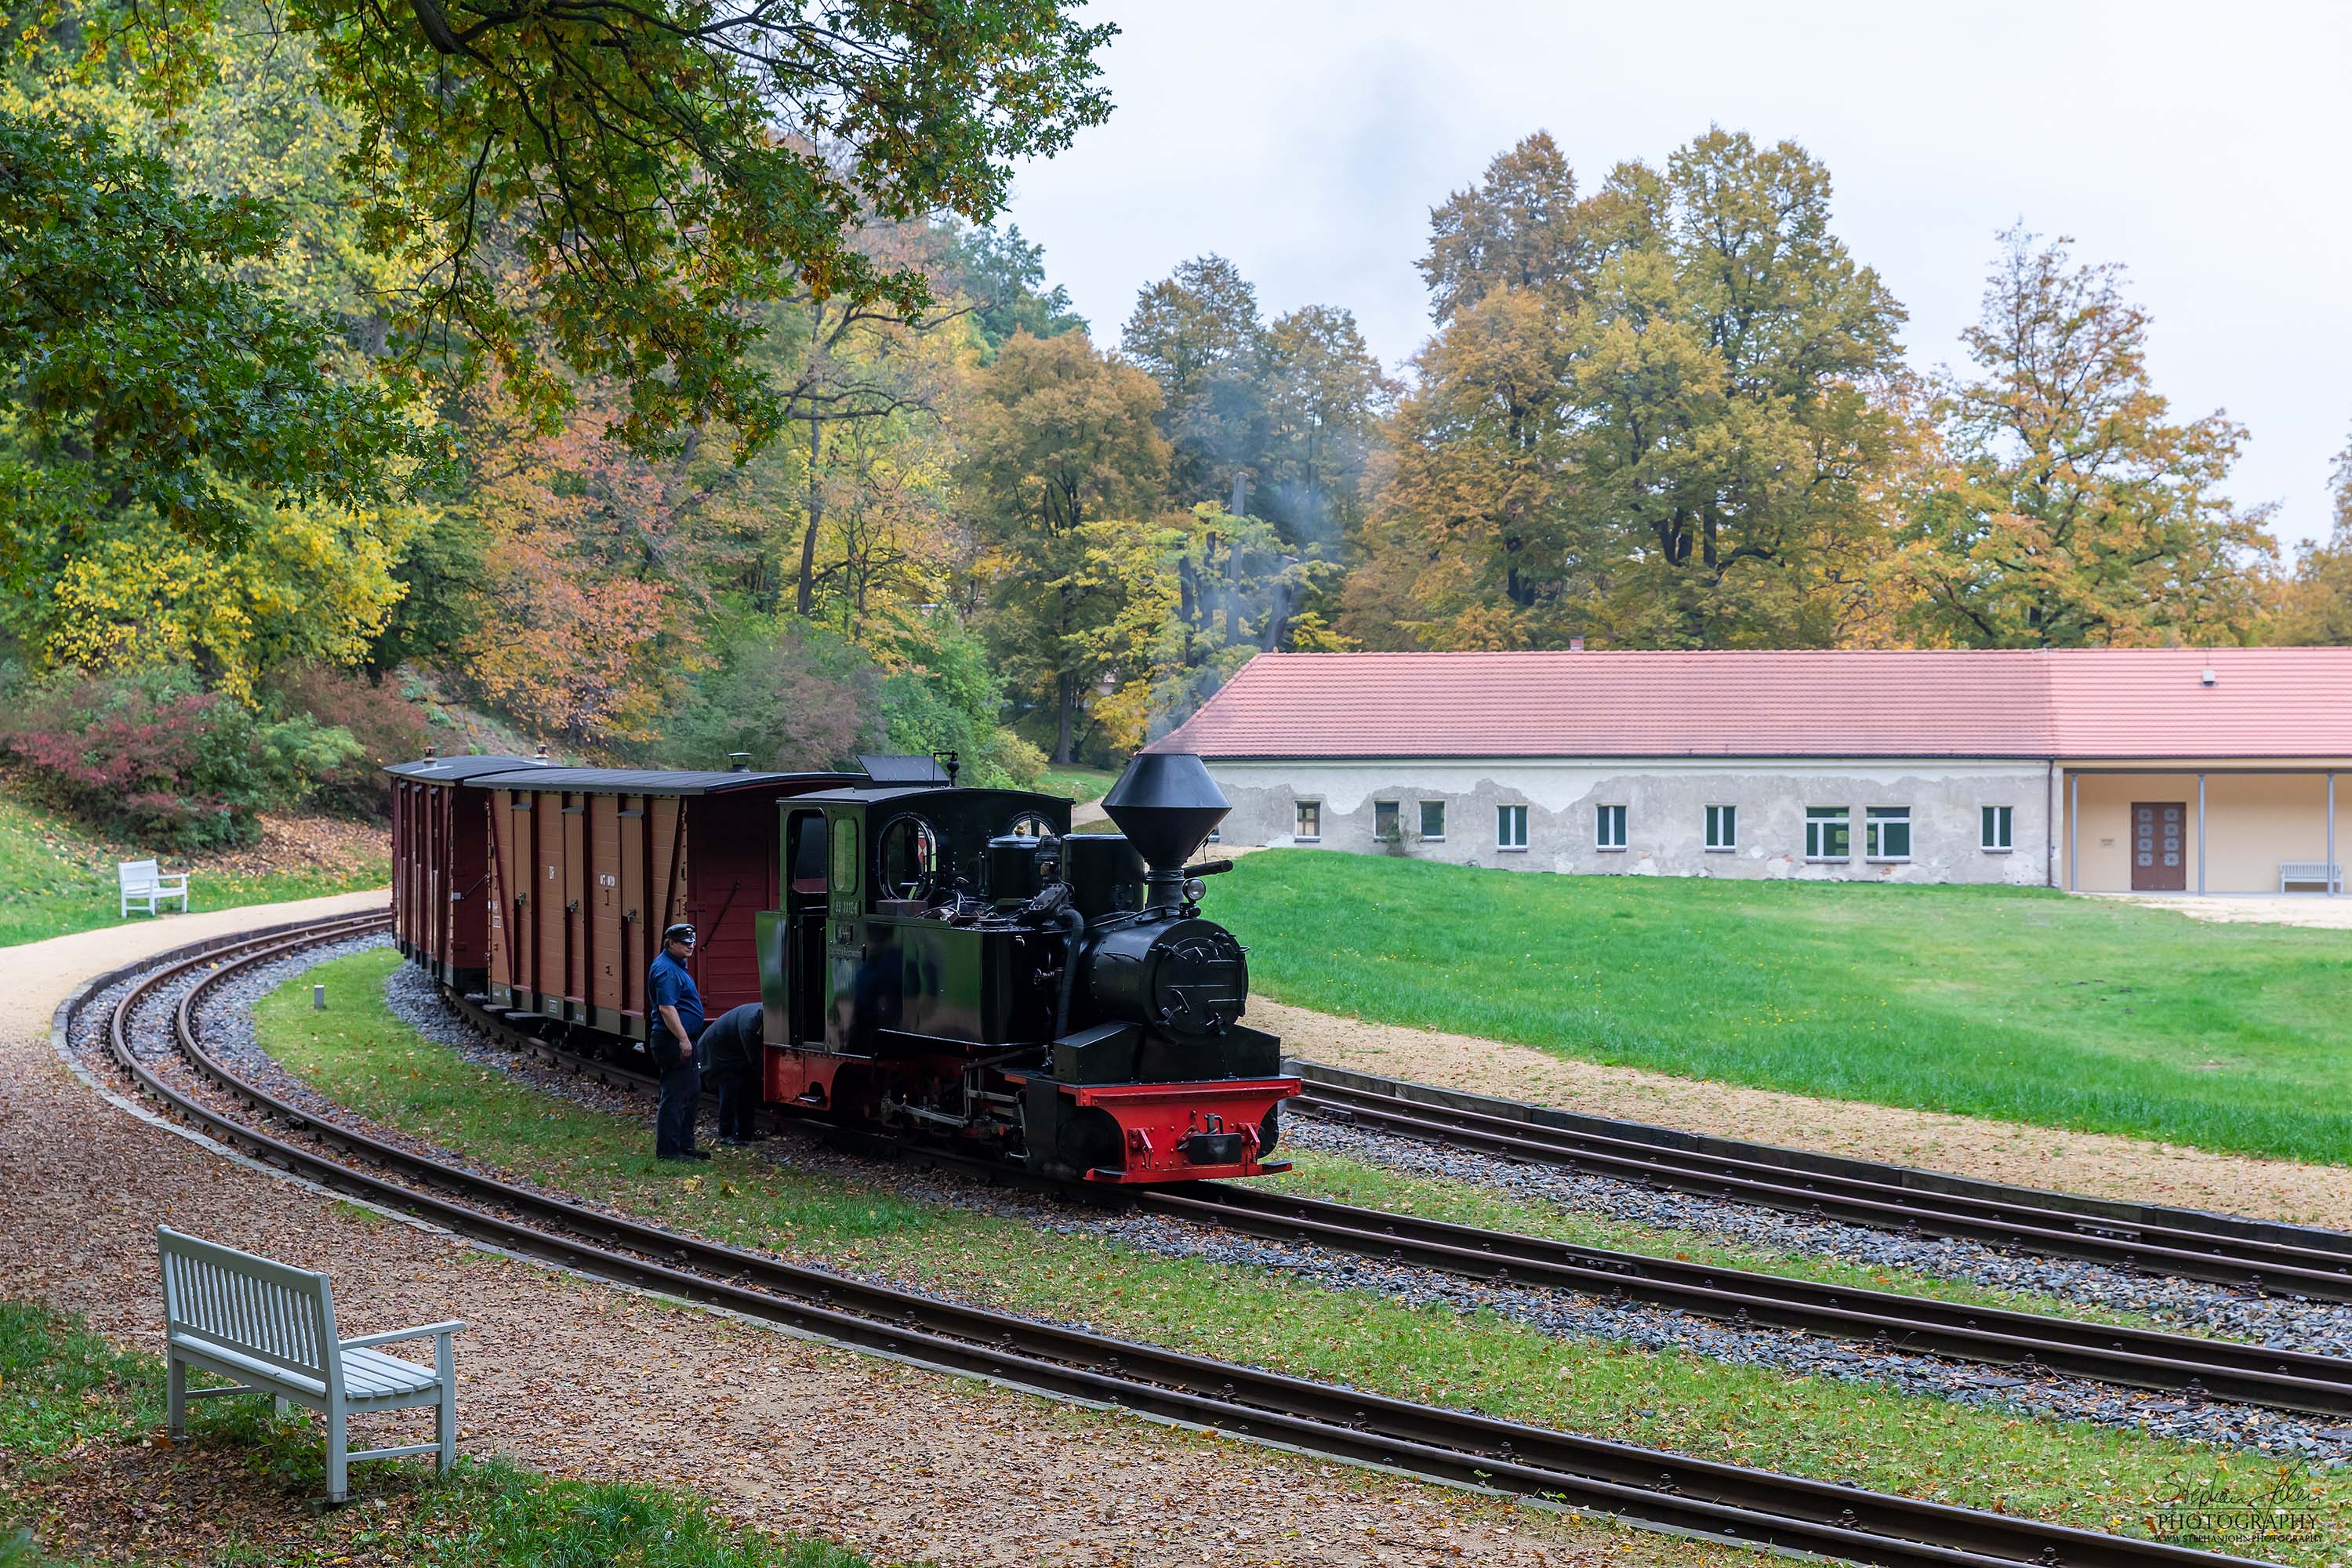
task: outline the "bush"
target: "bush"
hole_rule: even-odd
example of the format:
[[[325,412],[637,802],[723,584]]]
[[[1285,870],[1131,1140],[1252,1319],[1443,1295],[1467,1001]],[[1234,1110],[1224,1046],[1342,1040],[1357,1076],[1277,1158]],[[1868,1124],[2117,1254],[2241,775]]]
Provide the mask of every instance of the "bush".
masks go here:
[[[1045,767],[1044,752],[998,724],[1003,696],[982,646],[968,634],[953,628],[919,644],[910,642],[902,651],[911,659],[910,667],[883,682],[880,701],[889,751],[909,754],[955,752],[961,765],[960,783],[978,787],[1036,787]]]
[[[870,718],[877,676],[864,653],[834,635],[798,621],[759,619],[745,624],[722,646],[720,668],[703,676],[693,697],[661,728],[655,751],[661,767],[725,769],[731,752],[749,752],[754,768],[782,771],[818,771],[839,765],[872,744]]]
[[[231,699],[204,690],[184,671],[152,671],[129,676],[86,678],[71,672],[24,689],[0,717],[0,749],[18,763],[35,793],[118,838],[161,849],[198,850],[247,843],[259,836],[258,811],[300,801],[318,779],[349,764],[361,749],[349,732],[301,715],[268,723]]]
[[[382,769],[386,763],[415,759],[424,754],[430,735],[427,716],[395,686],[327,666],[310,664],[280,671],[270,679],[268,694],[270,704],[291,720],[307,715],[318,723],[346,731],[358,745],[351,759],[315,773],[310,798],[323,808],[354,815],[384,816],[389,810],[389,792]]]

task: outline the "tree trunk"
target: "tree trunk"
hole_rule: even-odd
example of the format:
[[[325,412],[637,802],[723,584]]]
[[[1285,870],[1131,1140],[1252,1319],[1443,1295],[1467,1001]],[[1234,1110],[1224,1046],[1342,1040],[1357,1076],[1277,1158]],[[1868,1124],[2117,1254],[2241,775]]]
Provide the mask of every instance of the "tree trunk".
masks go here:
[[[822,423],[816,416],[809,419],[809,447],[806,525],[802,547],[796,602],[797,613],[804,619],[813,616],[814,572],[816,543],[823,513],[823,495],[820,467]]]
[[[1057,732],[1055,744],[1051,760],[1057,764],[1068,764],[1071,761],[1076,699],[1076,679],[1073,673],[1065,670],[1056,676]]]
[[[1230,502],[1227,510],[1233,515],[1238,517],[1247,515],[1250,484],[1248,469],[1237,465],[1234,471]]]

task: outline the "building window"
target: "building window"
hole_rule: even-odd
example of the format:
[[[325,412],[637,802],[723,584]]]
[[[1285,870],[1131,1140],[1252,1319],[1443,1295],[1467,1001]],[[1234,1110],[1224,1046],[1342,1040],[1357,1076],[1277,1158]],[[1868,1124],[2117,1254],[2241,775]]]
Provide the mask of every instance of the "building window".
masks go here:
[[[1705,848],[1709,851],[1731,851],[1737,848],[1737,807],[1729,805],[1707,805],[1705,809]]]
[[[1301,842],[1319,842],[1321,805],[1320,801],[1300,800],[1296,803],[1295,839]]]
[[[1622,805],[1604,805],[1597,807],[1596,823],[1596,848],[1606,851],[1621,851],[1626,848],[1627,807]]]
[[[1497,806],[1497,848],[1503,850],[1524,851],[1528,846],[1528,806],[1520,805]]]
[[[1850,858],[1850,812],[1847,807],[1807,807],[1805,857],[1809,861],[1843,861]]]
[[[1402,838],[1400,827],[1398,803],[1391,801],[1376,801],[1374,806],[1374,837],[1379,842],[1391,843],[1400,842]]]
[[[1423,801],[1419,803],[1420,836],[1424,842],[1436,841],[1442,842],[1445,836],[1445,821],[1446,806],[1444,801]]]
[[[1865,858],[1870,860],[1889,861],[1909,860],[1911,855],[1911,832],[1910,809],[1906,806],[1874,806],[1866,809]]]
[[[1988,853],[2008,853],[2013,848],[2013,808],[2006,805],[1997,806],[1981,807],[1981,848]]]

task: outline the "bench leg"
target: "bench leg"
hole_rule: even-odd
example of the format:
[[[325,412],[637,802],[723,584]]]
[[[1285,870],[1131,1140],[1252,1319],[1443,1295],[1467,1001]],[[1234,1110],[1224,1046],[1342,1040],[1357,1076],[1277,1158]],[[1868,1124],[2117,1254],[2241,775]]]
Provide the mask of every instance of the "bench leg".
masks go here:
[[[453,1469],[457,1453],[457,1426],[454,1354],[450,1335],[445,1334],[436,1337],[436,1372],[440,1384],[440,1399],[436,1413],[436,1436],[440,1447],[436,1457],[436,1472],[445,1476]]]
[[[174,1355],[168,1359],[167,1384],[167,1430],[174,1440],[184,1436],[186,1411],[186,1365]]]
[[[341,1504],[348,1499],[348,1449],[346,1412],[336,1404],[327,1413],[327,1479],[329,1501],[332,1504]]]

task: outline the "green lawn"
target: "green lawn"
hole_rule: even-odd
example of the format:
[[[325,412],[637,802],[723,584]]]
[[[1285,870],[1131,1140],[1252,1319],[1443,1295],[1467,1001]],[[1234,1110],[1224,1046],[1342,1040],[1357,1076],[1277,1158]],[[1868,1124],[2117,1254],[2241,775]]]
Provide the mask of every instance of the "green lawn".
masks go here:
[[[866,1558],[819,1540],[778,1540],[727,1522],[694,1496],[651,1486],[549,1479],[499,1459],[465,1460],[448,1479],[431,1478],[426,1459],[354,1466],[353,1491],[365,1505],[316,1515],[304,1504],[323,1495],[323,1445],[319,1427],[305,1414],[278,1419],[265,1399],[203,1400],[191,1407],[187,1443],[135,1458],[135,1497],[153,1516],[134,1562],[218,1565],[395,1563],[419,1568],[543,1568],[549,1564],[631,1564],[635,1568],[870,1568]],[[123,1506],[109,1469],[127,1446],[142,1445],[163,1426],[161,1359],[116,1351],[77,1322],[28,1301],[0,1297],[0,1563],[45,1564],[62,1561],[39,1554],[45,1497],[55,1509],[79,1493],[83,1510],[110,1513]]]
[[[1042,775],[1036,788],[1042,792],[1066,796],[1078,805],[1100,799],[1119,775],[1119,771],[1064,765],[1049,767]]]
[[[1573,1057],[1801,1093],[2170,1140],[2206,1148],[2344,1164],[2352,1153],[2352,932],[2199,921],[2164,911],[2034,889],[1825,884],[1521,874],[1307,849],[1250,854],[1213,887],[1209,910],[1250,944],[1254,985],[1273,999],[1334,1013],[1526,1044]]]
[[[5,795],[0,795],[0,947],[119,923],[117,863],[131,856],[94,840],[71,822]],[[205,910],[296,900],[389,884],[389,858],[341,876],[304,870],[247,877],[202,870],[191,881],[191,910]],[[167,871],[182,868],[183,863],[160,856]],[[134,913],[131,920],[142,922],[152,917]]]
[[[2040,1421],[1889,1389],[1548,1336],[1490,1313],[1406,1306],[1377,1294],[1331,1290],[1258,1270],[1145,1254],[1094,1233],[1063,1234],[1011,1219],[910,1200],[877,1179],[779,1171],[749,1152],[727,1150],[690,1174],[655,1163],[646,1125],[537,1092],[423,1041],[383,1006],[383,982],[397,960],[382,949],[325,963],[289,983],[259,1005],[259,1039],[276,1058],[339,1104],[570,1194],[722,1239],[837,1267],[930,1281],[961,1298],[1420,1400],[1891,1490],[2108,1528],[2187,1489],[2249,1498],[2270,1484],[2273,1465],[2122,1431]],[[1481,1200],[1322,1159],[1303,1173],[1305,1191],[1354,1184],[1364,1195],[1465,1218]],[[2352,1500],[2352,1474],[2321,1477],[2290,1466],[2286,1480],[2337,1516]],[[311,984],[327,984],[330,1010],[310,1010]]]

